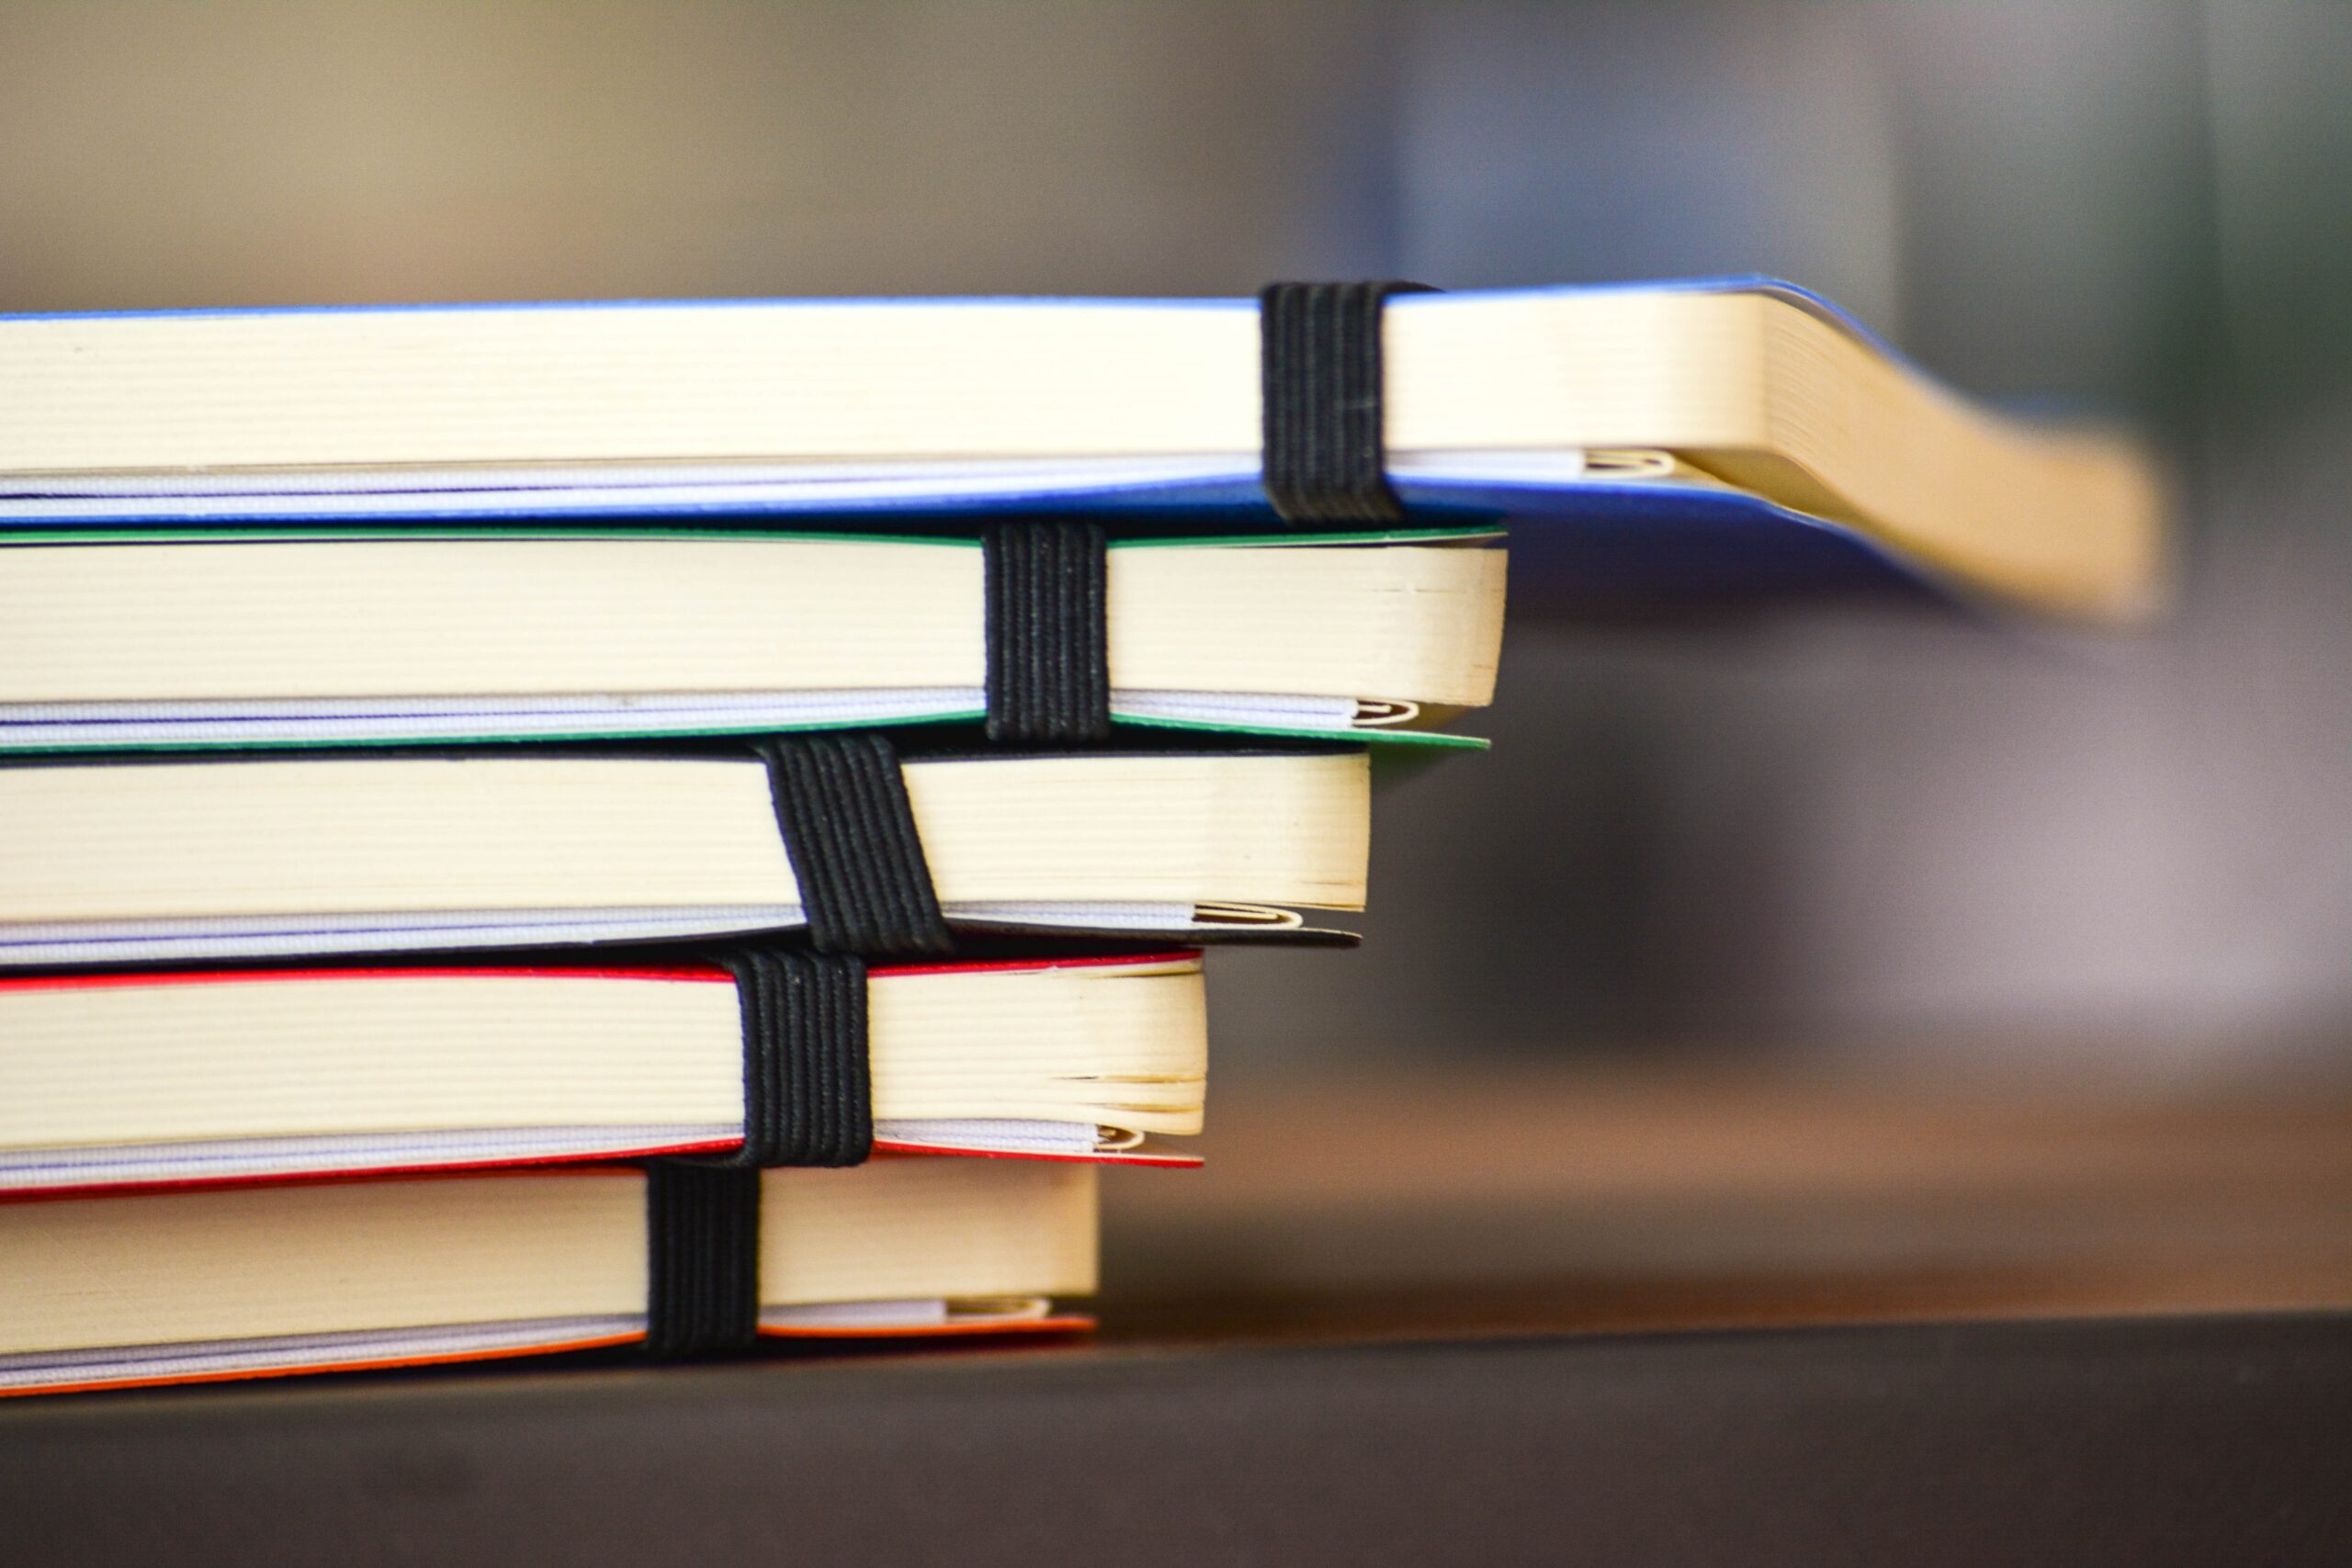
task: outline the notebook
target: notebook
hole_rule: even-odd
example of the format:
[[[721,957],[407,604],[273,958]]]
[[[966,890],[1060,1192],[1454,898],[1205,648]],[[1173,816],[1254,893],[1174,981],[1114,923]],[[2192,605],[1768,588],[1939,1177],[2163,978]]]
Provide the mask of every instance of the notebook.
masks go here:
[[[585,535],[422,530],[319,536],[25,533],[0,550],[0,750],[204,747],[733,733],[982,719],[987,708],[983,553],[975,540],[662,532]],[[1504,557],[1487,530],[1285,539],[1130,540],[1108,551],[1105,623],[1112,719],[1144,727],[1477,745],[1431,727],[1491,700],[1503,618]]]
[[[1019,513],[1061,508],[1262,519],[1260,307],[1252,300],[855,299],[415,307],[31,316],[0,319],[0,521],[21,526],[99,523]],[[1843,579],[1922,584],[1945,594],[2111,621],[2140,615],[2161,596],[2164,558],[2159,491],[2141,453],[2115,434],[1999,414],[1946,392],[1819,298],[1770,278],[1733,278],[1640,286],[1401,295],[1386,302],[1381,352],[1386,474],[1403,502],[1421,510],[1528,519],[1531,558],[1615,575],[1627,589],[1751,582],[1772,591]]]
[[[744,1138],[746,1017],[736,974],[712,964],[548,964],[211,970],[0,978],[0,1191],[88,1190],[671,1154],[725,1155]],[[1206,1063],[1204,998],[1197,953],[872,966],[862,986],[873,1149],[1170,1165],[1197,1163],[1146,1139],[1200,1132]]]
[[[0,1393],[126,1386],[487,1359],[632,1343],[646,1337],[650,1274],[647,1177],[633,1167],[589,1167],[535,1173],[401,1178],[0,1203]],[[841,1170],[775,1169],[758,1176],[757,1333],[766,1337],[945,1335],[1085,1327],[1055,1300],[1091,1293],[1096,1279],[1095,1185],[1091,1167],[1054,1162],[906,1158]]]
[[[0,767],[0,967],[659,940],[800,929],[811,921],[800,876],[820,843],[783,833],[772,763],[744,749],[594,754],[513,749],[453,753],[234,754],[205,761],[19,761]],[[914,756],[899,774],[940,916],[962,932],[1179,934],[1192,941],[1301,932],[1301,909],[1363,907],[1369,827],[1369,764],[1363,750]]]

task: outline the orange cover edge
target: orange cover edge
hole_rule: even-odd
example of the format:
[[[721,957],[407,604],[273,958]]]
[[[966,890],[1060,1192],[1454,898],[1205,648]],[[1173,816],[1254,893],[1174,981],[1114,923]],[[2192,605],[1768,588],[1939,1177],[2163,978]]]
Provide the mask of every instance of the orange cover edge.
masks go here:
[[[642,1332],[526,1346],[504,1347],[426,1356],[393,1357],[227,1370],[172,1376],[81,1381],[69,1380],[0,1390],[0,1398],[73,1393],[99,1393],[320,1374],[389,1371],[415,1367],[466,1364],[610,1348],[642,1342]],[[857,1340],[978,1337],[988,1336],[1091,1332],[1096,1319],[1082,1314],[1060,1314],[1036,1318],[878,1328],[759,1327],[763,1339]]]

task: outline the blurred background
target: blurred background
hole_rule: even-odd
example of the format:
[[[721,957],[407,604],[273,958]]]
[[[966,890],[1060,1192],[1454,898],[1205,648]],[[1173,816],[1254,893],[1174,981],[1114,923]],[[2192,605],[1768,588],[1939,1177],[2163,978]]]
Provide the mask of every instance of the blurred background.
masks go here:
[[[1380,802],[1370,944],[1356,954],[1228,954],[1216,967],[1218,1139],[1260,1138],[1175,1205],[1241,1190],[1256,1147],[1389,1138],[1437,1087],[1657,1070],[1871,1082],[1894,1075],[2000,1097],[2089,1082],[2154,1099],[2345,1081],[2352,1005],[2352,10],[2338,0],[2006,0],[1449,5],[708,0],[346,5],[0,0],[0,310],[358,300],[935,292],[1245,294],[1272,277],[1404,276],[1450,288],[1765,271],[1821,289],[1967,390],[2112,410],[2142,421],[2170,461],[2188,513],[2184,602],[2161,636],[2088,644],[1849,604],[1662,627],[1520,618],[1487,728],[1498,750],[1399,781]],[[1337,1084],[1378,1081],[1406,1119],[1351,1123],[1322,1104]],[[1795,1158],[1813,1144],[1800,1117],[1768,1145],[1725,1145],[1724,1170]],[[1558,1121],[1510,1134],[1575,1163]],[[1687,1151],[1710,1145],[1669,1114],[1652,1130]]]

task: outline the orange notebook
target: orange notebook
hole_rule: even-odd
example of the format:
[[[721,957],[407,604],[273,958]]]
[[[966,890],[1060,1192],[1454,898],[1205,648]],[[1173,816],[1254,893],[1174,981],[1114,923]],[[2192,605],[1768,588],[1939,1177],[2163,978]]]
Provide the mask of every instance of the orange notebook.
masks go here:
[[[649,1280],[646,1176],[629,1167],[248,1186],[0,1204],[0,1393],[122,1387],[501,1358],[630,1343],[646,1336]],[[893,1158],[845,1169],[784,1169],[761,1173],[757,1252],[758,1331],[763,1337],[899,1336],[1066,1331],[1091,1325],[1057,1303],[1092,1292],[1096,1277],[1095,1175],[1088,1165],[1064,1162]]]

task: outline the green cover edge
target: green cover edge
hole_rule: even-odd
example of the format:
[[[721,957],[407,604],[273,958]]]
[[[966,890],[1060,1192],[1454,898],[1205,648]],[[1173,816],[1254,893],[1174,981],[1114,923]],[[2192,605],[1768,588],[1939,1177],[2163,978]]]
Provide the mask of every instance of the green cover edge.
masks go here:
[[[454,730],[431,736],[220,741],[215,740],[162,741],[118,745],[14,745],[0,737],[0,756],[151,754],[339,750],[376,750],[460,745],[516,746],[584,742],[657,743],[664,740],[866,729],[888,730],[982,723],[985,711],[976,710],[896,718],[881,723],[860,720],[788,726],[772,724],[614,731],[592,729],[525,735]],[[1114,716],[1114,727],[1330,742],[1363,743],[1377,747],[1487,750],[1492,743],[1481,738],[1409,729],[1329,730],[1276,726],[1252,726]]]

